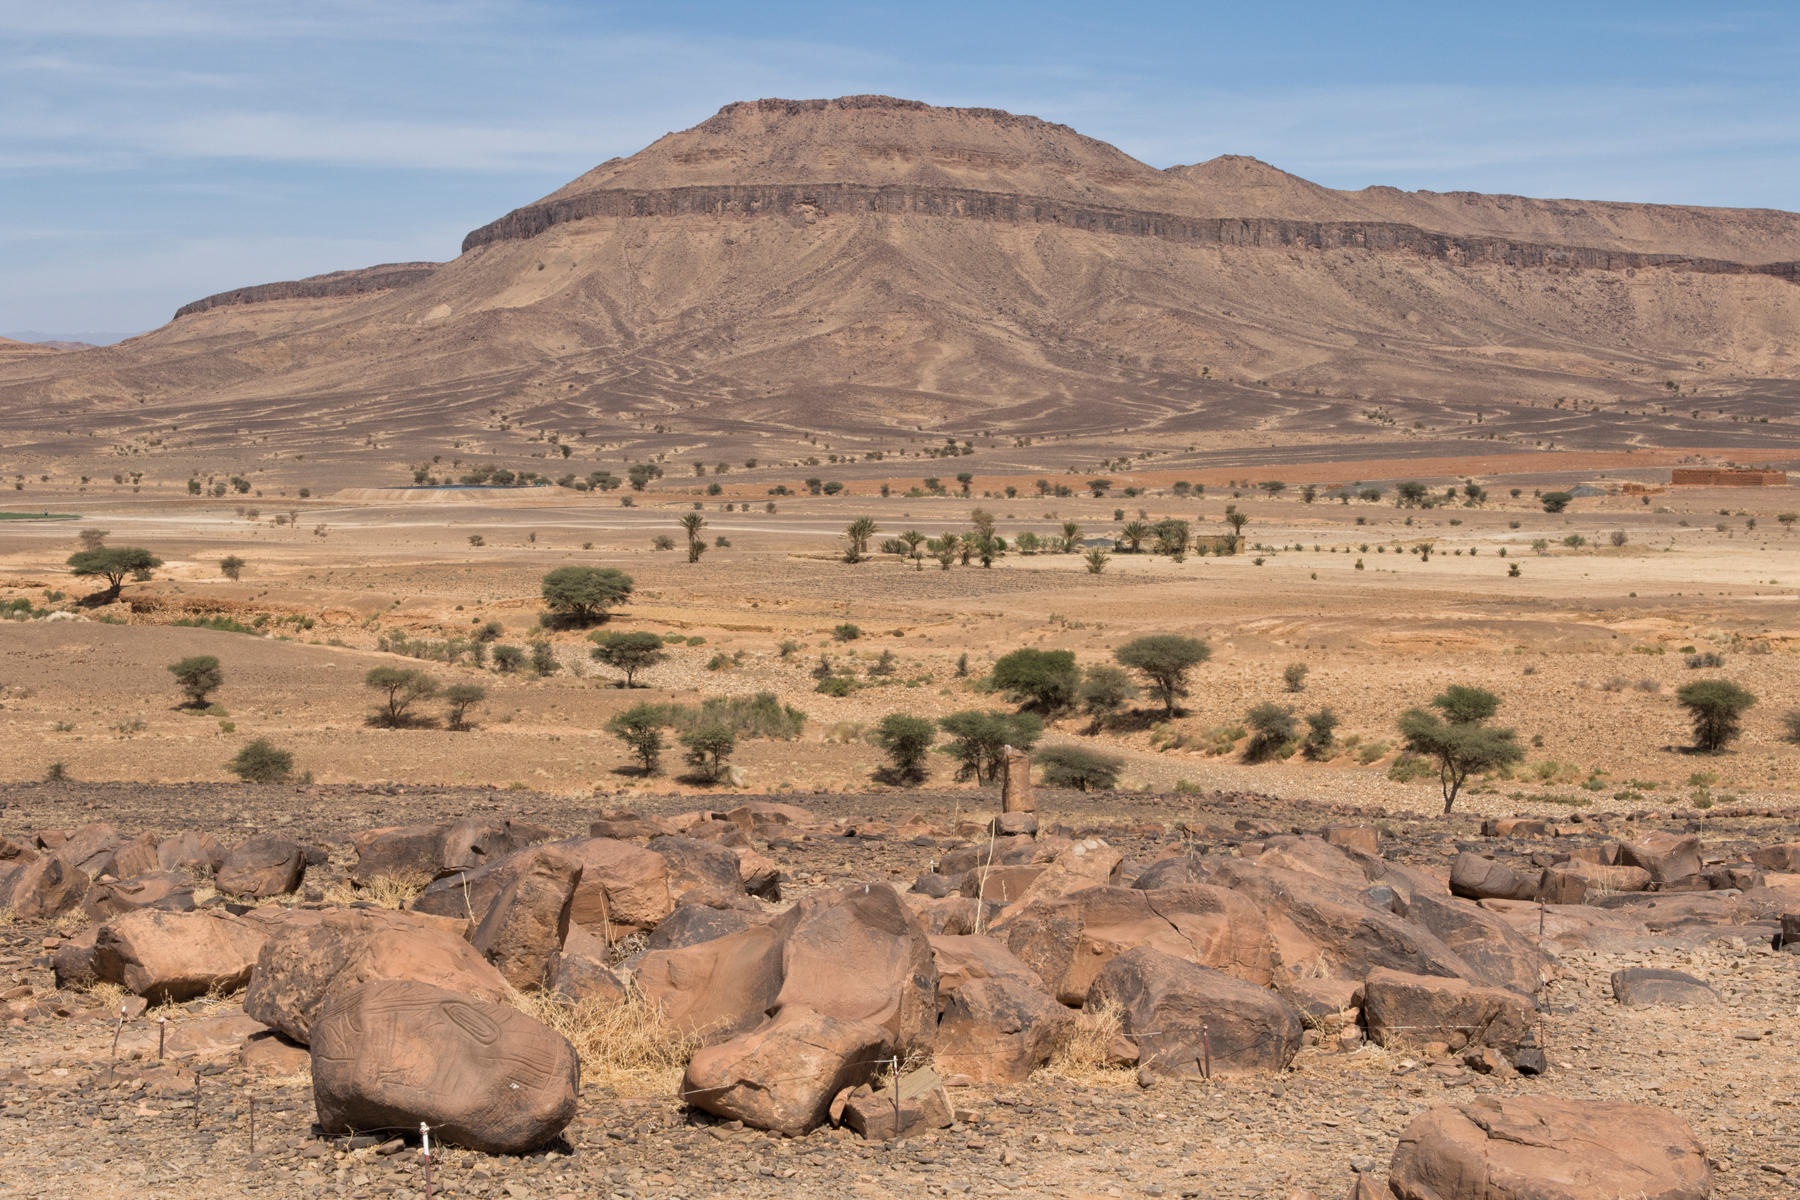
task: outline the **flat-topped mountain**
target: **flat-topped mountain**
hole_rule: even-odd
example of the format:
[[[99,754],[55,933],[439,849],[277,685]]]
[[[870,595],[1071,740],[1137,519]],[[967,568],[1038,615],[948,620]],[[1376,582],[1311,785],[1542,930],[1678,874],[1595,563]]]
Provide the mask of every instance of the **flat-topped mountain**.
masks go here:
[[[984,430],[1080,439],[1098,430],[1148,441],[1265,429],[1292,437],[1335,437],[1376,403],[1459,413],[1444,425],[1473,425],[1475,409],[1578,401],[1632,405],[1696,388],[1717,398],[1752,389],[1783,418],[1800,364],[1800,214],[1321,186],[1237,154],[1161,171],[1067,127],[1011,113],[857,96],[739,103],[473,230],[452,262],[384,265],[238,289],[185,305],[169,325],[115,347],[72,354],[0,357],[0,399],[11,412],[180,413],[195,439],[267,423],[292,443],[389,440],[401,454],[473,439],[497,410],[540,434],[609,419],[695,444],[714,439]],[[1697,433],[1656,422],[1594,435],[1644,444],[1712,445]],[[1501,421],[1455,434],[1494,442],[1525,434]]]

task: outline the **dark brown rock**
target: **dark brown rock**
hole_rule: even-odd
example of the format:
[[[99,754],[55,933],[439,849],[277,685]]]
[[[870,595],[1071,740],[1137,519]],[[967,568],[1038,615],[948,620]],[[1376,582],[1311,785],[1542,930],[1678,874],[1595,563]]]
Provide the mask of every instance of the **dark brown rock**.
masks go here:
[[[1096,979],[1085,1002],[1092,1007],[1110,1000],[1122,1006],[1122,1034],[1137,1046],[1139,1063],[1157,1074],[1190,1077],[1207,1073],[1229,1075],[1284,1070],[1301,1047],[1303,1028],[1299,1010],[1276,993],[1234,977],[1143,946],[1114,957]]]
[[[1612,973],[1611,987],[1618,1002],[1628,1007],[1642,1007],[1691,1004],[1717,1004],[1718,997],[1711,987],[1699,980],[1677,971],[1652,968],[1629,968]]]
[[[1461,979],[1415,975],[1377,968],[1366,978],[1364,1012],[1370,1039],[1380,1045],[1420,1045],[1439,1040],[1458,1050],[1467,1045],[1483,1045],[1506,1051],[1515,1050],[1532,1038],[1536,1019],[1535,1007],[1529,998],[1504,988],[1476,986]]]
[[[1048,1061],[1075,1015],[1052,999],[1029,973],[967,979],[940,996],[941,1015],[932,1059],[941,1072],[977,1083],[1023,1083],[1033,1071]]]
[[[338,995],[319,1017],[311,1045],[311,1064],[318,1123],[328,1137],[369,1130],[407,1130],[428,1122],[442,1141],[487,1153],[521,1153],[543,1146],[559,1135],[576,1113],[580,1068],[575,1051],[562,1036],[511,1006],[478,1000],[417,981],[377,980]]]
[[[1453,862],[1450,877],[1450,890],[1455,896],[1473,899],[1502,899],[1525,900],[1534,898],[1538,893],[1541,872],[1534,871],[1526,875],[1494,860],[1463,851]]]
[[[494,901],[470,939],[472,946],[492,963],[513,987],[526,992],[541,990],[550,984],[555,974],[557,956],[569,930],[572,903],[583,871],[581,864],[550,846],[522,851],[514,876]]]
[[[251,923],[220,914],[144,909],[115,918],[97,929],[92,969],[97,979],[116,983],[151,1003],[180,1002],[215,991],[230,992],[245,986],[268,935]]]
[[[1402,1135],[1390,1166],[1390,1187],[1399,1200],[1702,1200],[1710,1191],[1711,1175],[1704,1151],[1685,1122],[1667,1112],[1640,1105],[1533,1096],[1476,1100],[1464,1105],[1435,1108],[1416,1118]]]
[[[215,885],[221,892],[239,897],[260,898],[289,894],[297,890],[304,876],[306,855],[304,848],[290,839],[277,834],[265,834],[252,838],[228,852],[215,877]]]
[[[690,1060],[680,1090],[689,1105],[761,1129],[799,1137],[824,1123],[837,1094],[870,1081],[896,1053],[885,1028],[869,1021],[831,1017],[799,1005],[791,1005],[753,1031],[698,1051]]]

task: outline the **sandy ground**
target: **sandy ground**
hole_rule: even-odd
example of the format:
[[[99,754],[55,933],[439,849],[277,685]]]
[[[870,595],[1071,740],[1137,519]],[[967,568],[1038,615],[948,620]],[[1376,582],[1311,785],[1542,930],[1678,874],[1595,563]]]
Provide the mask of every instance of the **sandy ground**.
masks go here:
[[[1128,788],[1221,787],[1413,809],[1439,805],[1435,780],[1390,781],[1397,713],[1456,681],[1492,688],[1530,751],[1514,778],[1479,782],[1460,802],[1472,811],[1794,799],[1800,748],[1782,739],[1800,644],[1800,540],[1777,515],[1800,505],[1792,489],[1681,490],[1579,499],[1565,515],[1543,514],[1527,477],[1487,479],[1487,505],[1414,511],[1387,504],[1317,502],[1209,487],[1204,497],[782,497],[774,514],[705,497],[706,537],[730,540],[695,564],[649,545],[697,501],[666,493],[574,501],[550,492],[355,490],[298,502],[58,497],[45,504],[80,520],[0,522],[0,594],[75,618],[0,623],[0,779],[37,780],[57,761],[75,779],[226,780],[225,762],[251,737],[274,739],[319,781],[514,785],[574,792],[676,787],[668,777],[638,782],[603,722],[630,702],[773,691],[810,717],[797,742],[746,742],[735,756],[753,790],[865,788],[881,757],[861,736],[881,715],[1004,705],[979,685],[992,661],[1017,646],[1068,649],[1092,665],[1138,634],[1171,631],[1207,638],[1215,656],[1196,671],[1184,717],[1153,737],[1153,715],[1089,740],[1080,716],[1053,722],[1047,741],[1084,740],[1125,757]],[[549,635],[564,669],[548,678],[405,660],[375,649],[384,634],[445,641],[497,619],[511,645],[533,638],[543,573],[569,563],[620,567],[636,578],[637,596],[607,626],[688,637],[629,694],[587,656],[579,631]],[[960,530],[977,504],[996,514],[1002,534],[1051,533],[1073,519],[1088,537],[1110,536],[1123,518],[1180,516],[1217,535],[1228,503],[1249,514],[1246,552],[1230,559],[1117,554],[1094,576],[1077,555],[1008,555],[993,568],[915,569],[888,555],[854,567],[837,560],[847,521],[873,515],[883,532]],[[382,663],[422,666],[444,682],[479,681],[490,691],[474,732],[368,729],[362,673]],[[1262,700],[1337,712],[1349,750],[1328,763],[1249,764],[1198,748]],[[1683,682],[1712,675],[1734,679],[1760,696],[1731,752],[1702,759],[1683,752],[1687,723],[1672,694]],[[86,528],[107,529],[109,544],[149,546],[166,561],[152,581],[126,583],[120,603],[86,609],[74,603],[91,587],[61,566]],[[181,710],[165,664],[200,653],[219,655],[227,676],[211,717]],[[825,654],[863,685],[845,699],[817,695],[810,672]],[[169,627],[179,617],[225,614],[268,636]],[[1284,692],[1283,668],[1298,661],[1310,667],[1303,693]],[[229,553],[248,560],[240,582],[223,579],[217,562]],[[1722,653],[1721,669],[1688,670],[1686,653]],[[868,675],[883,649],[897,656],[892,676]],[[838,644],[831,630],[847,621],[865,636]]]

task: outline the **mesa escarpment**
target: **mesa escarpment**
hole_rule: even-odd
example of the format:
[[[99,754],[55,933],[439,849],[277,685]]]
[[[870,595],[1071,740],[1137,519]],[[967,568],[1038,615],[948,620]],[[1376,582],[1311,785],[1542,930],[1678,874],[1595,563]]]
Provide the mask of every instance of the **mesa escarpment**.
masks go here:
[[[381,264],[366,268],[333,272],[291,281],[277,282],[234,289],[204,297],[178,308],[173,319],[224,307],[297,299],[320,299],[364,295],[408,286],[429,277],[443,264],[429,262]]]
[[[1661,268],[1716,274],[1767,274],[1793,281],[1800,263],[1756,265],[1677,254],[1656,254],[1439,233],[1404,224],[1376,221],[1306,221],[1276,218],[1193,218],[1174,214],[1077,205],[1045,197],[998,194],[961,189],[823,183],[808,185],[756,185],[682,188],[653,191],[603,189],[523,207],[465,236],[463,253],[504,240],[529,240],[559,225],[582,220],[693,216],[745,216],[873,214],[964,218],[1022,225],[1045,224],[1086,231],[1220,247],[1339,249],[1417,255],[1465,266],[1550,267],[1616,271]]]
[[[1403,456],[1410,432],[1539,450],[1551,444],[1734,447],[1747,437],[1800,438],[1782,398],[1800,387],[1800,215],[1324,188],[1242,155],[1160,171],[1107,144],[1038,118],[875,97],[738,103],[472,231],[452,262],[392,264],[228,291],[182,307],[178,320],[122,346],[67,355],[0,355],[0,399],[12,412],[113,411],[182,429],[196,447],[239,444],[237,429],[269,422],[296,451],[322,437],[357,454],[392,436],[408,456],[488,442],[490,410],[506,409],[516,429],[579,429],[605,417],[647,454],[651,430],[688,448],[727,437],[791,444],[797,430],[879,439],[900,432],[965,436],[973,429],[1073,444],[1103,435],[1243,441],[1266,429],[1290,437],[1385,439],[1381,457]],[[1551,408],[1573,400],[1621,410],[1578,443]],[[1740,427],[1689,430],[1704,409]],[[1702,403],[1667,404],[1674,387]]]

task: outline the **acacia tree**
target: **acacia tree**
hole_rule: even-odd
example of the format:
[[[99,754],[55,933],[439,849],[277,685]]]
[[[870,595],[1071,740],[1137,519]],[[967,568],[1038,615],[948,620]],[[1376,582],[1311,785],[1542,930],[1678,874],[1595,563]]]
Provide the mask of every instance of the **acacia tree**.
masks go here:
[[[162,560],[145,549],[133,547],[101,547],[77,552],[65,560],[72,574],[78,577],[100,576],[106,579],[109,586],[104,595],[109,598],[117,598],[126,575],[163,566]]]
[[[936,727],[929,719],[891,712],[876,725],[873,738],[890,760],[890,765],[880,773],[882,780],[908,786],[916,786],[926,778],[925,761],[936,735]]]
[[[1008,699],[1027,708],[1046,713],[1054,713],[1073,705],[1080,681],[1080,674],[1073,651],[1024,648],[1006,654],[996,662],[991,675],[994,685],[1007,694]]]
[[[179,686],[187,697],[187,707],[206,708],[210,692],[222,686],[223,676],[218,657],[209,655],[188,656],[166,667],[175,677]]]
[[[638,760],[643,774],[648,777],[656,773],[665,744],[662,732],[666,717],[662,707],[645,703],[614,715],[606,724],[607,730],[622,741]]]
[[[1004,750],[1009,745],[1020,750],[1029,750],[1042,734],[1042,721],[1033,713],[1012,714],[978,710],[968,710],[940,718],[938,724],[951,739],[945,748],[959,763],[956,779],[990,783],[997,778],[1004,760]]]
[[[471,709],[483,702],[486,697],[486,691],[481,685],[470,683],[458,683],[446,688],[443,694],[448,707],[446,721],[447,727],[454,731],[467,731],[473,727],[468,715]]]
[[[371,716],[371,723],[383,728],[401,728],[415,720],[408,711],[415,702],[428,699],[438,694],[439,686],[437,681],[421,670],[384,666],[372,668],[365,676],[365,685],[384,694],[385,698]]]
[[[1500,698],[1483,689],[1454,684],[1430,701],[1437,714],[1415,706],[1401,714],[1397,723],[1408,751],[1435,759],[1438,765],[1445,813],[1451,812],[1458,792],[1471,774],[1492,770],[1519,761],[1524,757],[1513,729],[1487,726],[1484,722],[1497,712]]]
[[[1163,704],[1166,718],[1173,719],[1176,714],[1176,701],[1188,694],[1187,680],[1192,668],[1211,659],[1211,649],[1206,641],[1175,634],[1155,634],[1138,638],[1115,650],[1114,658],[1122,665],[1139,672],[1146,680],[1150,690]]]
[[[1676,695],[1678,702],[1688,709],[1694,730],[1695,750],[1705,753],[1717,753],[1738,737],[1741,731],[1741,714],[1756,703],[1756,695],[1728,680],[1697,680],[1678,688]]]
[[[633,578],[614,568],[567,566],[549,572],[542,580],[542,597],[558,617],[572,624],[587,625],[604,620],[609,609],[628,602],[634,588]]]
[[[635,686],[635,675],[638,671],[652,667],[668,659],[662,638],[657,634],[645,632],[627,633],[596,633],[589,636],[596,644],[590,654],[593,659],[623,672],[625,676],[624,686],[628,689]]]
[[[243,558],[234,554],[227,556],[220,560],[219,567],[222,575],[233,581],[240,580],[243,568],[248,564]]]

